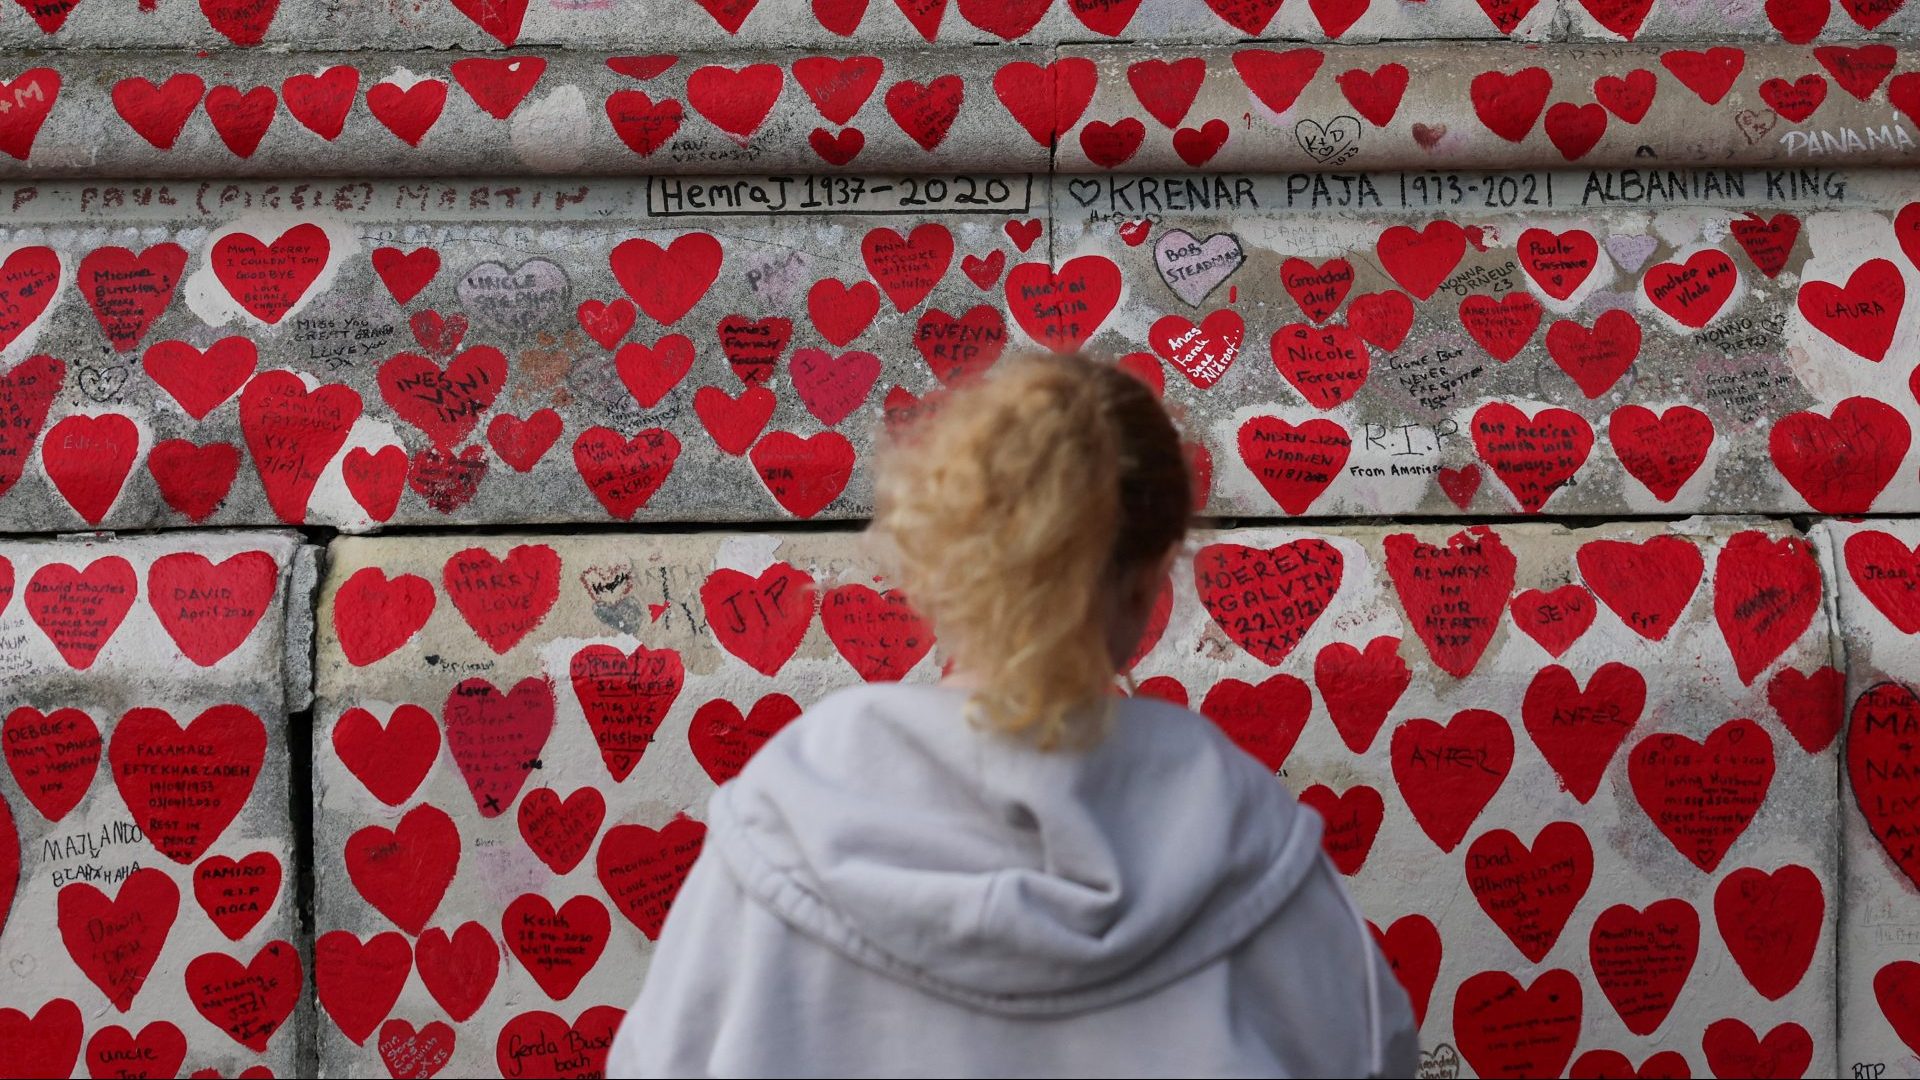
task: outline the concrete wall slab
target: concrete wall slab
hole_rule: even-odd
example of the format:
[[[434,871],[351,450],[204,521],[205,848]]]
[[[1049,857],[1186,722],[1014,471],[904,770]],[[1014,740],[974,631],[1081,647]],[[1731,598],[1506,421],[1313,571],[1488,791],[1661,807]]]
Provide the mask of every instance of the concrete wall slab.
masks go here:
[[[1261,529],[1202,535],[1172,577],[1166,623],[1134,670],[1141,692],[1185,700],[1211,716],[1329,818],[1331,849],[1421,1004],[1426,1067],[1448,1075],[1557,1075],[1586,1054],[1680,1054],[1696,1074],[1737,1072],[1750,1055],[1737,1026],[1793,1044],[1813,1076],[1834,1069],[1834,919],[1839,909],[1835,747],[1806,737],[1788,687],[1832,664],[1820,558],[1802,537],[1773,525],[1701,519],[1674,525]],[[533,1012],[603,1031],[635,993],[670,886],[690,862],[707,794],[769,730],[828,690],[870,678],[935,679],[940,655],[889,600],[854,535],[707,534],[577,537],[514,535],[345,539],[335,544],[322,606],[316,764],[320,933],[393,952],[375,1008],[346,993],[322,1039],[322,1068],[336,1075],[380,1075],[385,1049],[434,1024],[450,1072],[488,1072]],[[438,969],[449,943],[491,973],[471,1001],[450,1002]],[[374,854],[391,845],[432,853],[433,873],[384,879]],[[579,933],[574,951],[529,929],[552,908]],[[1286,581],[1306,603],[1265,596],[1248,581]]]
[[[1847,904],[1841,922],[1840,1005],[1842,1068],[1865,1075],[1908,1076],[1920,1074],[1920,993],[1914,989],[1920,972],[1920,854],[1914,846],[1914,797],[1917,755],[1914,684],[1920,673],[1912,611],[1914,547],[1920,540],[1920,527],[1911,521],[1823,522],[1818,533],[1832,563],[1840,634],[1837,645],[1846,658],[1846,687],[1827,687],[1825,704],[1844,704],[1845,712],[1822,713],[1837,730],[1844,749],[1842,815]]]
[[[1920,26],[1913,8],[1891,3],[1739,5],[1666,0],[1624,5],[1570,0],[1430,0],[1417,4],[1364,3],[1295,5],[1262,0],[1051,0],[866,3],[817,3],[806,0],[716,0],[678,5],[646,0],[569,0],[401,5],[385,0],[284,0],[274,3],[187,6],[167,4],[132,11],[78,0],[43,0],[0,14],[0,45],[17,48],[292,46],[317,49],[394,47],[488,49],[500,46],[626,47],[637,24],[646,26],[651,50],[777,45],[920,44],[1053,43],[1111,39],[1142,42],[1221,42],[1252,38],[1288,41],[1348,41],[1512,38],[1527,41],[1705,40],[1892,41]]]
[[[297,912],[300,869],[292,749],[307,733],[289,733],[289,711],[305,705],[311,583],[299,537],[285,532],[210,532],[123,539],[82,537],[0,543],[0,680],[8,689],[0,742],[7,766],[0,774],[0,1015],[10,1073],[41,1067],[44,1075],[238,1075],[264,1067],[276,1076],[297,1075],[313,1050],[306,978],[311,956]]]

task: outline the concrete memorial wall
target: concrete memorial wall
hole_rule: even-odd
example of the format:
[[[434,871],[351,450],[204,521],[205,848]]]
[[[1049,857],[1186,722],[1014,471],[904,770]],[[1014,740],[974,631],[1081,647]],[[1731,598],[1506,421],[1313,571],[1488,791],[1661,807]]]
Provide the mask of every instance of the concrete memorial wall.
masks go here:
[[[1422,1076],[1920,1076],[1920,665],[1920,464],[1911,445],[1920,414],[1920,6],[1898,0],[312,0],[12,0],[0,12],[0,681],[0,1073],[23,1076],[595,1076],[704,830],[705,798],[809,703],[860,681],[938,678],[938,642],[860,542],[877,435],[1014,351],[1090,349],[1148,381],[1179,417],[1211,519],[1172,574],[1128,690],[1184,702],[1216,722],[1327,820],[1327,843],[1421,1015]]]
[[[310,958],[297,909],[300,874],[292,760],[305,736],[289,725],[289,714],[308,707],[316,551],[285,531],[0,541],[0,680],[7,689],[0,744],[7,768],[0,775],[0,1002],[0,1056],[12,1076],[295,1075],[312,1054],[311,1012],[305,990]]]
[[[1795,0],[1762,5],[1688,0],[1458,0],[1330,0],[1294,6],[1275,0],[866,0],[692,0],[686,4],[633,0],[494,1],[462,0],[414,5],[378,0],[209,0],[195,7],[158,1],[134,14],[90,0],[32,0],[0,18],[0,41],[13,48],[245,48],[263,45],[320,49],[398,47],[490,49],[519,46],[591,47],[616,42],[633,49],[635,15],[646,15],[647,48],[676,49],[739,43],[749,46],[784,42],[816,47],[1030,43],[1116,39],[1138,44],[1229,42],[1248,38],[1310,41],[1439,40],[1594,41],[1812,41],[1893,40],[1920,27],[1920,14],[1898,0]]]
[[[1920,933],[1913,916],[1920,892],[1920,719],[1916,719],[1914,684],[1917,679],[1913,615],[1920,564],[1915,548],[1920,531],[1910,520],[1824,523],[1822,543],[1833,553],[1841,645],[1847,658],[1845,700],[1850,703],[1838,731],[1844,750],[1842,815],[1847,905],[1841,925],[1842,965],[1839,992],[1843,1037],[1857,1058],[1907,1062],[1920,1044]]]
[[[16,187],[0,277],[14,313],[0,328],[10,422],[0,429],[0,524],[10,529],[293,523],[361,531],[385,525],[862,518],[868,511],[866,462],[877,422],[1023,348],[1090,348],[1121,357],[1185,412],[1213,514],[1333,517],[1356,514],[1896,513],[1920,508],[1909,452],[1920,404],[1900,367],[1920,339],[1908,298],[1920,282],[1920,199],[1904,173],[1814,167],[1391,173],[657,177],[640,180],[61,183]]]
[[[1021,170],[1386,168],[1617,166],[1651,163],[1779,163],[1838,158],[1855,165],[1900,164],[1916,152],[1910,128],[1920,113],[1920,74],[1913,50],[1885,44],[1813,47],[1767,44],[1696,49],[1642,44],[1568,45],[1550,50],[1493,43],[1471,49],[1440,45],[1182,47],[1144,53],[1138,45],[1003,46],[959,62],[943,51],[884,49],[875,55],[833,56],[792,48],[638,56],[582,51],[491,56],[409,52],[225,54],[88,51],[56,54],[4,82],[13,107],[0,116],[0,176],[336,175],[607,174],[694,172]]]
[[[1201,535],[1174,574],[1133,673],[1141,692],[1199,708],[1328,819],[1327,848],[1376,926],[1422,1017],[1428,1065],[1449,1075],[1532,1076],[1615,1074],[1613,1062],[1679,1054],[1701,1075],[1777,1075],[1771,1064],[1830,1073],[1839,1051],[1832,1010],[1839,864],[1829,605],[1820,553],[1790,528],[1701,522],[1572,530],[1546,525],[1245,529]],[[340,541],[322,599],[315,734],[320,1005],[334,1021],[322,1036],[322,1068],[369,1077],[414,1061],[441,1063],[454,1074],[551,1075],[599,1047],[631,996],[674,889],[700,848],[704,798],[808,701],[861,680],[938,677],[934,636],[875,574],[853,534],[545,537],[508,534]]]

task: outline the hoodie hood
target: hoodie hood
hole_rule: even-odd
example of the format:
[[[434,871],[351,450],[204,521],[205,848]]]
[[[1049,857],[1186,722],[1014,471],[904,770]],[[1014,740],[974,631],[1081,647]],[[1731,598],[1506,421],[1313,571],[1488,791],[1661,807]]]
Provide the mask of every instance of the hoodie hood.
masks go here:
[[[947,687],[888,684],[837,691],[777,735],[712,799],[709,841],[748,896],[795,928],[871,969],[974,1008],[1011,1015],[1060,1015],[1103,1007],[1154,991],[1231,951],[1266,923],[1311,873],[1319,857],[1321,821],[1202,717],[1154,699],[1116,699],[1110,733],[1096,748],[1080,753],[1046,753],[974,726],[965,719],[966,691]]]

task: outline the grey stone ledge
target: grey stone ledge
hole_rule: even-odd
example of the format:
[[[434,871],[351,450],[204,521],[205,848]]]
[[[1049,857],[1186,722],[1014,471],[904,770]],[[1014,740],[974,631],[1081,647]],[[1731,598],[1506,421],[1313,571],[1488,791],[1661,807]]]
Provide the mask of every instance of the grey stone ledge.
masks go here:
[[[592,175],[806,172],[1223,171],[1764,165],[1822,158],[1864,167],[1920,161],[1920,73],[1915,51],[1877,44],[1871,54],[1772,44],[1683,48],[1652,45],[1296,45],[1264,43],[1151,50],[1129,45],[814,52],[792,48],[638,57],[568,50],[481,54],[433,52],[64,52],[0,65],[0,178]]]
[[[478,1],[403,4],[390,0],[252,0],[194,5],[175,0],[140,9],[93,0],[31,0],[30,6],[0,11],[0,46],[13,48],[122,47],[224,48],[262,43],[269,48],[490,48],[516,44],[581,48],[618,47],[634,39],[634,26],[645,26],[651,48],[668,50],[779,46],[876,48],[924,44],[1059,43],[1110,39],[1136,43],[1214,43],[1249,38],[1356,42],[1399,39],[1652,40],[1895,40],[1920,28],[1920,11],[1874,0],[1806,10],[1784,7],[1778,23],[1758,4],[1735,5],[1695,0],[1653,0],[1642,5],[1585,5],[1575,0],[1376,0],[1320,6],[1264,0],[1114,0],[1073,3],[1062,0],[837,0],[713,0],[709,3],[651,0],[561,0],[543,5],[511,0],[482,6]]]

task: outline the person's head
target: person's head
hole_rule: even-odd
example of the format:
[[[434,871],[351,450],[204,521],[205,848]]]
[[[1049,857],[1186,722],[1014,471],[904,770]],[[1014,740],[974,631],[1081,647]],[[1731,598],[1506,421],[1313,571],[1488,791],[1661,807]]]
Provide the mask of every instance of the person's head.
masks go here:
[[[875,528],[890,548],[891,576],[931,624],[944,652],[976,685],[975,701],[986,723],[1049,748],[1088,743],[1099,735],[1099,703],[1112,691],[1115,674],[1136,649],[1176,548],[1189,529],[1192,479],[1179,434],[1161,402],[1144,383],[1114,366],[1078,356],[1004,359],[987,377],[946,395],[931,410],[905,424],[886,448],[876,480]]]

